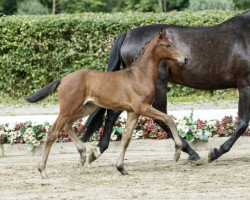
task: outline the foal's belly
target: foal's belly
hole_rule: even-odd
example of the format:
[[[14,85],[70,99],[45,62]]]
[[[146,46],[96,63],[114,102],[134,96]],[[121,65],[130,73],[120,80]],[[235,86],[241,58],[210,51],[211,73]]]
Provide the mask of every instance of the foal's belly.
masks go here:
[[[131,111],[133,110],[129,102],[130,101],[118,100],[119,99],[105,98],[92,97],[88,98],[87,102],[91,102],[91,103],[100,107],[108,109],[117,110],[123,111],[123,110],[127,111]]]

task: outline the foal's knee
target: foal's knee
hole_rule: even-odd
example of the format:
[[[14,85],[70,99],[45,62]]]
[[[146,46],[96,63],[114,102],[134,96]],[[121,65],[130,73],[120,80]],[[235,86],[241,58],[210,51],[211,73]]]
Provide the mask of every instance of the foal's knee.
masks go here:
[[[173,118],[168,115],[167,114],[164,118],[164,121],[163,121],[166,125],[171,126],[175,126],[175,123],[173,119],[171,119]]]
[[[77,148],[79,153],[81,154],[86,152],[86,148],[83,144],[82,146]]]
[[[58,137],[58,135],[53,133],[50,133],[50,131],[47,135],[46,139],[46,143],[53,143]]]

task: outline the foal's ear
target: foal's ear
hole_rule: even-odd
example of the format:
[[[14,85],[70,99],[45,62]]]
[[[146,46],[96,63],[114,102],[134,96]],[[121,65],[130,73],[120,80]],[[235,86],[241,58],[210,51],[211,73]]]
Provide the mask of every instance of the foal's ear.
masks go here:
[[[158,35],[159,39],[161,39],[166,36],[166,29],[162,28],[159,32]]]

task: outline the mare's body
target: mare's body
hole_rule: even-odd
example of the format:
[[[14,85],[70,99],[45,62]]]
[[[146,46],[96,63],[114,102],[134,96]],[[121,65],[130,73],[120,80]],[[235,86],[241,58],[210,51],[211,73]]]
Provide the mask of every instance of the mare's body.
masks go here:
[[[232,18],[218,25],[207,27],[185,27],[160,24],[145,26],[133,29],[118,37],[111,51],[108,69],[110,71],[120,70],[121,63],[126,69],[130,66],[142,46],[161,28],[167,28],[173,37],[177,47],[183,51],[190,60],[185,68],[177,68],[175,63],[171,61],[165,61],[160,64],[160,72],[156,86],[155,99],[153,105],[156,109],[166,113],[166,108],[167,102],[166,98],[167,88],[166,86],[168,82],[177,83],[188,87],[207,90],[212,90],[230,88],[238,88],[239,94],[239,107],[238,112],[239,122],[236,130],[229,140],[224,143],[219,149],[214,149],[210,152],[209,161],[213,161],[228,151],[229,151],[239,136],[243,134],[248,126],[250,106],[250,10]],[[114,124],[120,113],[108,109],[104,132],[98,145],[101,152],[104,152],[108,147],[110,135]],[[87,140],[92,133],[100,126],[105,110],[100,108],[96,113],[92,114],[87,123],[87,130],[82,140]],[[197,161],[200,157],[188,144],[184,139],[183,141],[183,151],[189,154],[189,159]],[[171,131],[162,122],[156,121],[159,125],[171,135]]]

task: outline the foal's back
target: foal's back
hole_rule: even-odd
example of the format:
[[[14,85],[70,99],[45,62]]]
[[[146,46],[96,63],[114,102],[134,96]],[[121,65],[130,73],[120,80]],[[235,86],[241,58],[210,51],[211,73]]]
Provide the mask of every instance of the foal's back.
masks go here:
[[[126,81],[131,75],[132,69],[113,72],[104,72],[84,69],[80,69],[68,75],[63,78],[58,90],[59,102],[60,104],[60,99],[64,99],[66,98],[72,102],[70,103],[76,103],[76,100],[81,101],[81,106],[89,102],[90,102],[98,106],[115,109],[122,110],[131,110],[130,103],[131,99],[130,98],[131,92],[133,90],[131,82]],[[128,85],[123,83],[128,82]]]

